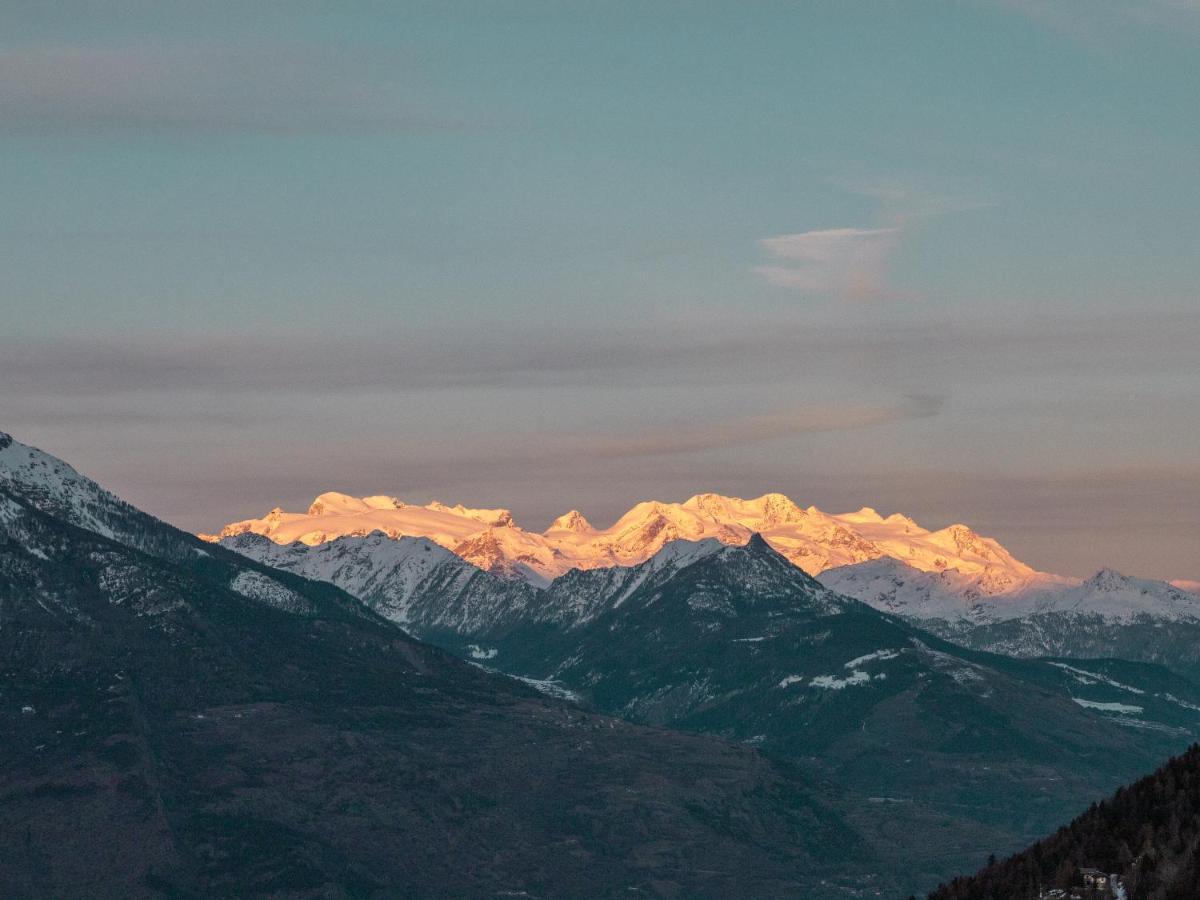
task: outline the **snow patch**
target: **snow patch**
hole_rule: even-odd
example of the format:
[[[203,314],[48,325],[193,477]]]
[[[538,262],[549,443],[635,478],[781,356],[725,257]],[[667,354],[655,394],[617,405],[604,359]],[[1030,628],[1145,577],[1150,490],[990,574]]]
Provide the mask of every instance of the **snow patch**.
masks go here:
[[[897,658],[900,654],[899,651],[888,649],[882,649],[856,658],[849,661],[844,664],[844,668],[849,670],[856,669],[863,664],[876,660],[883,661]]]
[[[1114,702],[1102,702],[1086,700],[1081,698],[1072,698],[1077,704],[1085,708],[1108,712],[1113,712],[1124,715],[1139,714],[1143,712],[1143,707],[1139,706]]]
[[[230,582],[230,589],[246,598],[288,611],[296,611],[308,607],[308,601],[303,597],[274,579],[262,573],[250,570],[243,570]]]
[[[550,679],[536,679],[520,676],[511,676],[544,694],[552,697],[578,703],[581,699],[578,694],[568,689],[558,682]]]
[[[1183,708],[1195,711],[1200,711],[1200,706],[1181,699],[1170,693],[1165,693],[1158,696]]]
[[[810,683],[810,687],[832,690],[841,690],[847,687],[867,684],[873,679],[867,672],[860,670],[855,670],[847,678],[839,678],[827,675],[815,676]]]
[[[1077,681],[1085,684],[1094,683],[1101,683],[1132,693],[1140,695],[1145,694],[1143,690],[1121,683],[1102,674],[1082,669],[1061,662],[1051,662],[1050,665],[1073,674]]]

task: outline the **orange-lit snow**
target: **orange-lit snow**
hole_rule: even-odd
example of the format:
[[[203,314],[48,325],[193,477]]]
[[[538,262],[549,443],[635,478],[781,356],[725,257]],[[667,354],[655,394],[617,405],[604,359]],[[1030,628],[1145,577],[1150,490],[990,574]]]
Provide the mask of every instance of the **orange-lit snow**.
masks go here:
[[[279,543],[319,544],[344,536],[381,532],[390,537],[425,537],[488,570],[542,584],[571,569],[634,565],[652,557],[669,541],[714,538],[726,544],[743,545],[752,533],[759,532],[773,547],[809,574],[887,556],[926,572],[955,571],[978,581],[988,593],[999,593],[1026,582],[1035,571],[1011,556],[1000,544],[960,524],[932,532],[900,514],[883,517],[870,508],[842,514],[828,514],[814,507],[803,508],[778,492],[747,500],[713,494],[699,494],[680,504],[649,501],[636,504],[608,528],[596,528],[576,509],[559,517],[545,533],[528,532],[517,525],[507,509],[474,509],[437,503],[417,507],[388,496],[357,498],[335,492],[318,496],[304,514],[273,510],[266,517],[229,524],[210,540],[251,531]]]

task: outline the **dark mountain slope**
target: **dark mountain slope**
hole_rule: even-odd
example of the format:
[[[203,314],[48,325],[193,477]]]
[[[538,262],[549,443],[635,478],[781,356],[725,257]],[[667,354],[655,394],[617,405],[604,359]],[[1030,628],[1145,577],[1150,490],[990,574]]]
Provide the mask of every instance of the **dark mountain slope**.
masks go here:
[[[1192,900],[1200,895],[1200,745],[1193,745],[1187,752],[1169,762],[1153,774],[1117,792],[1047,838],[1023,852],[989,866],[976,875],[957,879],[929,895],[934,900],[1030,900],[1054,889],[1078,892],[1084,896],[1120,896],[1122,891],[1131,900]],[[1118,877],[1108,891],[1089,894],[1084,888],[1083,870],[1091,868]]]
[[[546,700],[512,680],[488,674],[416,641],[330,586],[261,571],[243,559],[213,549],[145,518],[102,525],[112,538],[71,524],[77,504],[40,504],[10,482],[0,484],[0,893],[7,897],[246,896],[493,896],[512,891],[535,896],[844,896],[824,879],[856,882],[867,851],[796,768],[722,740],[644,728]]]
[[[902,774],[893,766],[879,767],[880,758],[921,751],[951,758],[1008,757],[1070,769],[1076,762],[1114,774],[1183,745],[1200,720],[1197,711],[1080,666],[1004,658],[956,647],[897,619],[828,591],[757,538],[744,547],[725,547],[671,573],[666,580],[649,579],[578,626],[547,634],[535,615],[532,639],[508,627],[494,644],[496,664],[536,678],[555,679],[597,707],[640,721],[718,733],[790,755],[826,756],[839,767],[852,766],[861,753],[864,778],[872,774],[880,790]],[[1125,719],[1099,714],[1112,696],[1125,696],[1146,717],[1159,714],[1171,722]],[[1196,690],[1181,679],[1170,679],[1185,696],[1196,700]],[[1143,665],[1141,676],[1130,667],[1128,677],[1145,679],[1161,670]],[[1090,711],[1077,700],[1099,704]]]
[[[259,559],[342,585],[427,640],[629,720],[720,735],[758,747],[838,786],[837,807],[881,857],[880,868],[911,889],[926,888],[955,871],[1024,844],[1080,807],[1184,747],[1200,730],[1200,689],[1157,666],[1110,660],[1037,661],[1012,659],[959,648],[899,619],[829,591],[756,538],[745,548],[677,541],[639,567],[570,571],[539,592],[521,584],[518,590],[417,539],[390,540],[378,534],[310,547],[242,535],[226,543]]]
[[[723,547],[659,578],[646,578],[602,605],[588,601],[589,617],[569,627],[546,627],[564,604],[555,587],[543,594],[552,616],[533,610],[526,630],[507,623],[493,635],[472,633],[470,641],[491,653],[486,664],[559,685],[598,709],[637,721],[726,736],[796,762],[847,792],[844,813],[913,885],[931,885],[959,860],[976,859],[1020,845],[1083,805],[1184,747],[1200,726],[1198,691],[1188,683],[1152,666],[1044,662],[1012,659],[959,648],[865,605],[831,593],[756,538],[745,547]],[[574,573],[571,585],[613,578],[611,574]]]

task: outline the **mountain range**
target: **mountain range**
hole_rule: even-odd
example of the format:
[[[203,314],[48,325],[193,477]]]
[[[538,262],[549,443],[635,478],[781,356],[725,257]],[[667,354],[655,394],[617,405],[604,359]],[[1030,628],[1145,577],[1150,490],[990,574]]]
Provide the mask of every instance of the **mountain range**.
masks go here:
[[[573,569],[542,588],[482,571],[428,538],[344,537],[316,545],[274,543],[269,537],[245,532],[222,540],[222,545],[279,568],[337,584],[413,633],[484,667],[513,675],[541,690],[634,722],[718,735],[791,761],[835,789],[837,809],[912,888],[931,884],[995,851],[1015,848],[1069,817],[1080,806],[1187,744],[1200,727],[1200,693],[1190,680],[1158,666],[1118,660],[1025,660],[962,649],[895,615],[884,613],[825,587],[754,534],[741,546],[710,539],[670,542],[640,565]]]
[[[321,544],[340,537],[363,536],[378,531],[389,537],[426,537],[488,572],[541,585],[570,570],[635,565],[646,560],[671,541],[714,538],[726,544],[743,545],[754,532],[802,570],[814,576],[828,569],[891,555],[922,571],[939,572],[953,570],[973,578],[989,594],[1059,581],[1016,560],[997,542],[959,524],[931,533],[900,513],[885,518],[869,508],[837,516],[810,506],[806,510],[782,494],[767,494],[752,500],[709,494],[696,495],[682,503],[640,502],[607,528],[597,529],[576,509],[557,518],[544,533],[522,530],[507,509],[474,509],[437,503],[416,507],[388,495],[357,498],[336,492],[318,495],[305,513],[289,513],[277,508],[262,518],[231,523],[205,539],[215,541],[251,531],[281,543]]]
[[[1200,598],[1187,583],[1135,579],[1105,568],[1087,580],[1039,572],[1019,560],[997,542],[959,523],[933,532],[899,513],[885,517],[870,508],[836,515],[801,506],[780,493],[747,500],[702,493],[682,503],[643,502],[635,505],[609,528],[597,529],[575,510],[561,516],[542,534],[523,531],[505,509],[476,509],[433,503],[421,507],[383,496],[359,498],[329,492],[318,497],[304,514],[274,510],[263,518],[235,522],[203,538],[274,559],[336,544],[323,560],[355,558],[355,573],[334,576],[315,561],[303,566],[310,576],[334,581],[356,595],[378,597],[366,581],[378,581],[400,622],[416,585],[411,562],[400,566],[410,573],[399,578],[397,567],[409,552],[396,546],[397,538],[417,537],[513,584],[505,604],[526,603],[527,587],[552,590],[554,581],[574,569],[628,568],[653,558],[676,541],[713,541],[736,547],[758,533],[777,552],[828,587],[968,647],[1016,656],[1115,657],[1167,665],[1190,677],[1200,675]],[[254,540],[256,535],[293,550],[277,550]],[[489,593],[507,590],[489,583]]]
[[[1021,658],[962,647],[922,625],[995,627],[987,616],[928,619],[876,607],[818,580],[792,557],[803,559],[822,577],[900,563],[886,554],[844,562],[910,534],[909,571],[997,584],[996,571],[1058,591],[1126,590],[1116,574],[1091,587],[1028,571],[994,542],[951,529],[936,533],[867,512],[832,518],[769,495],[755,502],[699,497],[673,508],[649,503],[621,528],[629,564],[572,566],[557,574],[503,554],[483,566],[456,551],[478,541],[365,529],[375,515],[411,510],[375,499],[327,504],[313,514],[338,528],[368,517],[340,536],[279,514],[280,528],[231,526],[219,541],[202,541],[135,509],[52,456],[0,435],[0,879],[9,896],[372,895],[453,896],[895,896],[923,889],[1028,843],[1094,799],[1152,767],[1200,736],[1200,689],[1176,668],[1129,659]],[[553,554],[553,541],[583,557],[611,538],[568,515],[534,543]],[[420,507],[414,516],[477,521],[476,538],[516,528],[502,511]],[[1147,625],[1140,617],[1108,616],[1112,628]]]

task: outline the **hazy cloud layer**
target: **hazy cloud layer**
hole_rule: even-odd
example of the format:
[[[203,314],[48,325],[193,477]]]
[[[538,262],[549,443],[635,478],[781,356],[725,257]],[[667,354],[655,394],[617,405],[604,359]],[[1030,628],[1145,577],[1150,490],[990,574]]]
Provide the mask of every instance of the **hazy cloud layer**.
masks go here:
[[[634,457],[652,455],[666,455],[740,446],[819,432],[855,430],[909,418],[935,416],[944,402],[938,397],[911,397],[901,402],[870,405],[856,404],[817,406],[786,413],[698,422],[669,423],[664,427],[624,437],[619,435],[598,435],[582,443],[577,449],[582,456]]]
[[[82,128],[94,130],[152,129],[178,132],[239,131],[282,133],[422,131],[462,128],[463,122],[449,111],[429,107],[402,78],[404,69],[389,61],[301,46],[256,46],[252,49],[198,45],[107,47],[60,45],[0,48],[0,130]]]
[[[1200,38],[1200,0],[984,0],[992,5],[1018,13],[1041,25],[1074,39],[1095,50],[1106,50],[1127,37],[1126,30],[1146,28],[1168,30]]]
[[[567,338],[542,328],[487,327],[448,338],[413,329],[390,335],[324,335],[261,331],[248,335],[148,335],[126,338],[16,340],[0,338],[0,379],[10,391],[3,399],[13,403],[18,396],[76,398],[182,390],[211,390],[229,394],[264,392],[280,395],[384,390],[503,389],[590,385],[639,386],[776,383],[827,378],[854,384],[857,373],[876,381],[882,374],[911,394],[924,382],[948,377],[960,384],[986,383],[1002,372],[1017,377],[1193,372],[1200,333],[1200,312],[1167,315],[975,321],[940,319],[813,328],[787,319],[649,329],[578,330]]]

